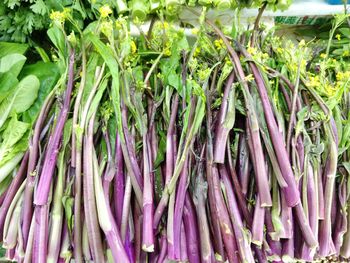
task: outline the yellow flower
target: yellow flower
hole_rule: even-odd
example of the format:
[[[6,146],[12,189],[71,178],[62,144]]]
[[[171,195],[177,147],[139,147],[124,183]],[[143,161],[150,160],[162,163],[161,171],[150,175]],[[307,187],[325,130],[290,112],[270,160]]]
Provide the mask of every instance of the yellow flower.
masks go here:
[[[324,53],[321,53],[320,56],[323,60],[324,59],[328,56]]]
[[[131,51],[133,54],[136,53],[137,49],[137,47],[134,41],[131,41]]]
[[[349,50],[345,50],[342,55],[343,57],[347,57],[350,56],[350,54]]]
[[[321,83],[320,82],[319,76],[314,76],[316,77],[310,76],[309,79],[308,84],[307,82],[308,86],[313,87],[319,87]]]
[[[197,28],[193,28],[191,31],[191,32],[193,35],[197,35],[199,31],[199,29]]]
[[[247,50],[248,53],[252,55],[256,54],[257,53],[257,49],[252,47],[248,47]]]
[[[331,85],[327,83],[325,86],[325,90],[328,96],[333,96],[335,94],[336,90],[336,88]]]
[[[56,11],[52,11],[50,15],[50,19],[60,24],[64,23],[64,22],[66,18],[66,13],[64,12]]]
[[[164,22],[163,25],[163,27],[165,30],[169,28],[169,23],[168,22]]]
[[[171,53],[170,48],[166,48],[164,51],[164,55],[167,56],[171,56]]]
[[[214,39],[214,44],[217,49],[218,50],[222,49],[224,45],[222,44],[224,44],[222,39],[216,39],[215,41]]]
[[[302,39],[299,43],[299,47],[304,47],[306,44],[304,39]]]
[[[199,55],[201,50],[200,47],[196,47],[196,48],[193,55],[195,57]]]
[[[263,59],[268,59],[269,58],[269,54],[265,53],[263,53],[262,56]]]
[[[102,18],[107,18],[111,13],[112,15],[112,9],[108,6],[110,5],[105,5],[99,8],[99,10],[100,14]]]
[[[341,40],[341,35],[340,34],[336,34],[336,36],[335,36],[337,40]]]
[[[254,80],[254,78],[252,74],[250,74],[246,76],[245,79],[246,82],[250,82]]]
[[[107,37],[111,37],[112,35],[113,30],[113,26],[112,21],[104,21],[103,23],[102,21],[100,28],[102,33]]]

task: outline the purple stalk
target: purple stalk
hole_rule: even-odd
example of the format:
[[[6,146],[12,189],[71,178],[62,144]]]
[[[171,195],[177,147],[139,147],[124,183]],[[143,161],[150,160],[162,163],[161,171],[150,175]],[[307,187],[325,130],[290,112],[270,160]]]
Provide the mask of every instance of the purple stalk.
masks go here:
[[[211,242],[211,238],[210,236],[208,220],[206,212],[206,203],[208,187],[206,182],[204,181],[203,172],[204,174],[203,168],[203,164],[200,160],[198,167],[198,175],[196,178],[194,193],[194,203],[196,207],[198,224],[200,247],[200,259],[202,263],[211,263],[214,258],[214,254]],[[205,147],[203,147],[201,158],[202,160],[204,153]]]
[[[188,244],[187,243],[185,231],[184,224],[183,222],[181,225],[181,234],[180,232],[181,238],[181,243],[180,254],[180,258],[181,262],[188,262],[187,248]]]
[[[171,179],[172,174],[174,169],[174,160],[177,160],[174,157],[174,138],[176,135],[175,125],[176,123],[176,117],[178,110],[179,101],[178,94],[176,94],[172,104],[172,112],[170,117],[169,124],[167,131],[166,144],[166,164],[165,181],[165,185],[168,185]],[[159,222],[168,203],[169,195],[167,194],[163,194],[159,203],[156,209],[154,217],[154,226],[155,230],[158,226]]]
[[[216,201],[215,190],[213,186],[214,185],[212,173],[212,168],[210,164],[209,166],[207,161],[206,172],[206,176],[208,184],[208,197],[210,212],[210,217],[211,219],[209,223],[211,226],[214,238],[213,242],[214,246],[215,254],[218,254],[222,259],[223,261],[224,257],[224,250],[223,246],[222,235],[220,229],[220,219],[218,214],[218,210],[216,205]]]
[[[135,203],[133,213],[134,217],[135,245],[135,261],[138,262],[142,262],[144,256],[143,251],[141,248],[142,240],[142,226],[143,218],[141,210],[137,203]]]
[[[177,260],[181,259],[181,228],[183,213],[184,206],[186,193],[188,182],[188,158],[187,158],[181,172],[179,182],[177,188],[174,213],[174,248],[175,260]]]
[[[151,159],[151,153],[149,147],[149,139],[146,133],[143,137],[143,162],[144,160],[143,168],[144,178],[143,185],[143,226],[142,245],[142,249],[147,252],[153,252],[154,250],[153,218],[154,213],[153,204],[153,167]]]
[[[156,262],[159,263],[163,263],[165,261],[167,252],[167,243],[166,236],[165,232],[162,232],[160,243],[160,252],[158,258]]]
[[[47,262],[53,263],[57,262],[59,255],[61,241],[62,227],[64,218],[62,200],[63,195],[64,191],[65,181],[65,176],[66,168],[64,160],[64,152],[60,152],[61,156],[59,157],[59,161],[58,174],[55,186],[54,197],[50,218],[50,229],[49,234],[48,253]]]
[[[325,220],[321,221],[320,230],[320,234],[319,238],[320,242],[319,254],[322,258],[328,255],[330,251],[330,242],[332,237],[332,233],[331,229],[332,221],[331,214],[333,194],[335,181],[335,177],[337,169],[337,164],[338,150],[335,141],[330,140],[330,145],[329,143],[330,150],[328,158],[329,162],[329,165],[325,171],[325,180],[326,178],[324,199],[325,205]],[[333,135],[328,135],[331,137]]]
[[[269,261],[280,261],[281,259],[281,255],[282,249],[281,242],[279,241],[272,240],[270,236],[268,234],[266,237],[266,241],[269,247],[267,251]]]
[[[212,170],[213,184],[216,201],[216,207],[218,215],[220,225],[221,233],[223,240],[227,256],[230,263],[236,262],[240,262],[240,258],[239,258],[236,240],[233,230],[228,212],[221,192],[219,176],[217,168],[213,165]],[[209,186],[210,188],[210,183]]]
[[[249,64],[253,73],[259,94],[260,94],[261,100],[264,110],[265,117],[277,158],[280,165],[283,177],[287,183],[287,187],[282,188],[286,195],[286,199],[289,206],[294,206],[300,202],[299,192],[296,185],[294,178],[293,171],[290,164],[287,152],[285,148],[283,138],[279,130],[275,119],[274,118],[272,107],[268,97],[267,91],[262,77],[257,67],[254,63],[250,62]],[[223,40],[227,48],[233,62],[236,67],[238,72],[239,80],[246,85],[243,68],[242,68],[239,57],[228,41],[224,34],[220,30],[220,29],[211,22],[207,20],[207,23],[214,28],[214,29]],[[250,59],[249,54],[240,46],[244,56]],[[316,239],[314,243],[317,244]],[[246,88],[248,90],[247,86]]]
[[[39,205],[35,207],[34,216],[35,217],[34,236],[33,253],[32,258],[33,262],[42,263],[46,263],[47,261],[47,254],[48,232],[48,222],[49,206],[47,205]]]
[[[128,227],[128,225],[130,210],[131,202],[132,188],[130,176],[127,176],[125,186],[125,193],[123,199],[123,206],[122,210],[121,227],[120,225],[121,233],[121,237],[124,242],[126,239],[126,235]]]
[[[96,196],[96,203],[98,204],[97,211],[98,218],[100,227],[104,231],[108,245],[111,250],[113,259],[116,263],[119,259],[122,262],[129,263],[129,259],[124,248],[123,243],[121,239],[119,231],[112,215],[112,212],[103,192],[103,188],[101,178],[99,174],[98,167],[98,163],[95,150],[93,148],[94,184]],[[97,257],[96,261],[102,260],[102,257]],[[89,125],[93,126],[93,120]]]
[[[115,216],[117,225],[121,231],[121,225],[123,208],[124,192],[125,183],[124,180],[124,173],[123,156],[120,139],[120,137],[118,131],[116,135],[115,150],[115,159],[116,171],[114,181],[114,196]]]
[[[231,219],[233,229],[237,243],[238,249],[240,255],[240,259],[244,262],[254,262],[253,254],[248,241],[248,237],[244,231],[244,227],[242,219],[240,215],[239,207],[236,199],[234,193],[229,177],[226,170],[224,166],[220,165],[219,167],[221,178],[222,176],[223,184],[225,187],[225,192],[226,194],[228,211]]]
[[[50,137],[49,143],[44,162],[43,167],[36,192],[34,198],[34,204],[38,206],[42,206],[47,204],[50,187],[53,175],[56,165],[60,144],[64,126],[68,115],[74,78],[74,50],[70,51],[69,61],[68,78],[67,89],[65,95],[64,103],[58,118],[57,123],[51,138]]]
[[[143,200],[142,195],[143,184],[142,186],[142,177],[141,173],[140,168],[137,161],[135,150],[132,143],[133,140],[128,129],[127,118],[127,110],[125,104],[122,104],[122,125],[124,134],[125,142],[125,147],[123,148],[124,144],[122,141],[122,147],[124,159],[128,169],[131,180],[132,185],[134,189],[136,196],[137,200],[142,207]]]
[[[294,259],[294,249],[295,251],[294,244],[294,235],[292,238],[284,240],[282,243],[282,260],[285,262],[292,262]]]
[[[88,235],[87,231],[87,227],[85,223],[86,222],[81,222],[83,223],[82,230],[82,254],[84,259],[87,260],[92,260],[92,256],[90,250]]]
[[[291,166],[282,136],[278,128],[273,112],[272,108],[262,76],[257,67],[254,63],[249,63],[254,76],[257,87],[261,100],[267,125],[276,155],[279,164],[281,168],[282,175],[286,182],[288,186],[281,189],[284,191],[287,203],[290,206],[296,206],[300,201],[299,191],[298,191]],[[244,55],[249,58],[248,53],[243,52]],[[317,243],[315,239],[315,243]]]
[[[272,206],[272,199],[270,193],[270,188],[268,180],[268,175],[266,170],[264,154],[262,147],[259,133],[259,129],[258,122],[254,115],[250,117],[247,123],[247,130],[250,130],[247,133],[250,138],[252,145],[252,154],[254,157],[255,162],[254,171],[258,194],[260,198],[261,207],[268,207]]]
[[[230,142],[228,139],[226,148],[227,152],[227,156],[229,169],[228,169],[231,175],[232,180],[235,193],[237,197],[240,209],[249,227],[250,225],[251,227],[252,221],[251,216],[246,203],[246,197],[247,191],[244,195],[242,189],[235,171],[232,159],[230,148]],[[247,154],[245,159],[246,167],[248,167],[249,160],[248,159],[248,152],[245,153]],[[247,170],[243,172],[247,174],[243,175],[248,178],[249,177],[248,170]],[[245,181],[247,181],[247,183],[249,183],[249,179]]]
[[[133,241],[131,240],[130,227],[128,227],[126,234],[124,247],[130,261],[131,262],[135,262],[135,257]]]
[[[83,180],[84,206],[85,217],[90,246],[92,252],[93,260],[100,260],[104,259],[101,236],[98,221],[96,205],[94,183],[93,153],[93,130],[94,118],[91,118],[90,122],[89,122],[87,135],[84,136],[84,150],[85,162],[83,163],[83,167],[84,175]]]
[[[246,139],[246,135],[245,134],[241,134],[239,140],[239,147],[238,166],[238,170],[237,174],[240,181],[241,188],[241,192],[244,197],[246,196],[248,192],[249,180],[250,176],[249,175],[250,166],[249,157],[249,151],[247,145]],[[231,154],[229,154],[230,158]]]
[[[172,192],[174,193],[170,195],[168,207],[167,226],[166,225],[167,233],[167,258],[170,260],[176,260],[175,256],[174,239],[175,238],[174,231],[174,217],[175,197],[175,192]]]
[[[13,179],[7,191],[4,199],[1,206],[0,217],[0,238],[2,241],[3,237],[3,231],[5,220],[7,213],[12,201],[14,198],[24,179],[26,173],[29,156],[29,152],[27,151],[22,161],[19,169],[16,175]]]
[[[251,229],[252,235],[252,243],[256,244],[257,246],[261,246],[263,242],[264,236],[264,224],[265,212],[265,208],[261,206],[260,200],[260,196],[258,194],[256,197],[256,202],[254,211],[254,215],[252,225],[252,231]]]
[[[281,223],[283,224],[284,234],[285,234],[284,238],[291,238],[293,234],[293,228],[292,221],[293,223],[292,216],[292,211],[291,207],[288,206],[285,199],[284,194],[285,193],[281,192]]]
[[[21,206],[23,202],[23,192],[25,184],[25,182],[24,181],[15,196],[12,203],[11,204],[7,215],[6,218],[4,226],[3,241],[2,246],[7,249],[15,249],[16,247],[18,235],[18,228],[20,217]]]
[[[110,206],[110,186],[113,179],[115,175],[114,165],[114,161],[112,158],[112,153],[110,139],[108,131],[108,129],[107,129],[103,132],[103,136],[104,138],[106,143],[107,153],[107,162],[105,170],[103,177],[103,190],[105,195],[105,199],[108,204],[109,208]]]
[[[29,263],[32,262],[32,255],[34,240],[35,221],[35,216],[32,216],[32,218],[30,221],[30,226],[27,238],[28,238],[27,241],[25,249],[26,252],[24,258],[23,262],[25,263]]]
[[[82,167],[81,163],[82,139],[82,134],[80,135],[76,134],[75,129],[78,125],[79,112],[81,108],[81,102],[86,82],[86,55],[83,38],[81,43],[83,47],[81,51],[82,55],[82,61],[81,65],[82,69],[81,74],[80,84],[77,95],[75,100],[73,113],[72,124],[73,129],[71,143],[71,165],[75,170],[75,180],[74,213],[74,219],[76,223],[74,226],[74,257],[77,262],[82,261],[82,231],[81,224],[82,226],[81,214],[82,178],[81,173]]]
[[[346,215],[346,199],[347,201],[346,195],[347,191],[345,182],[342,182],[339,186],[338,196],[339,200],[339,207],[337,216],[334,218],[337,218],[333,237],[335,249],[337,254],[339,255],[341,246],[343,242],[344,235],[346,232],[348,228],[348,223]]]
[[[63,262],[69,262],[71,257],[72,257],[72,253],[70,248],[71,244],[69,235],[68,230],[67,224],[65,223],[64,222],[62,233],[62,238],[61,247],[60,251],[59,260],[63,260]]]
[[[37,163],[39,154],[39,146],[40,140],[39,140],[42,129],[42,127],[47,116],[51,105],[53,101],[54,89],[48,96],[43,104],[42,108],[39,115],[34,128],[33,136],[30,141],[29,150],[29,156],[27,174],[27,182],[24,195],[24,202],[22,210],[21,222],[22,226],[22,232],[24,244],[24,247],[26,247],[33,213],[33,204],[32,202],[33,198],[33,194],[39,167],[37,167]]]
[[[313,169],[316,169],[317,175],[318,181],[317,179],[318,184],[317,186],[318,196],[319,218],[320,220],[324,220],[325,218],[325,206],[324,197],[324,193],[323,188],[324,190],[320,165],[316,162],[314,162],[314,166],[316,166],[317,167]]]
[[[218,121],[216,130],[215,134],[216,136],[215,140],[214,149],[213,161],[217,163],[224,163],[225,155],[225,151],[224,151],[226,144],[228,135],[232,127],[226,127],[225,123],[229,99],[229,94],[232,88],[232,86],[234,79],[234,72],[232,72],[229,76],[228,80],[227,80],[222,100],[218,117]]]
[[[319,235],[318,234],[318,209],[317,190],[317,186],[313,172],[313,168],[310,162],[309,162],[307,166],[308,172],[305,174],[303,179],[308,181],[307,182],[307,197],[308,217],[309,223],[312,230],[315,236]],[[301,259],[308,261],[312,261],[314,258],[315,253],[315,249],[310,249],[305,243],[302,245],[301,254]]]
[[[185,200],[185,204],[183,212],[183,221],[185,230],[187,245],[187,252],[188,258],[190,263],[198,263],[200,262],[199,239],[198,227],[197,222],[197,218],[194,205],[188,192],[186,194]]]

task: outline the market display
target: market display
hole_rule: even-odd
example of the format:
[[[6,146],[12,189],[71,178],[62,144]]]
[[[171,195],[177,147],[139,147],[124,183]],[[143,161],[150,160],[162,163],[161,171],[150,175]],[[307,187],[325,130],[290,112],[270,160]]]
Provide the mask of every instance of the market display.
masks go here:
[[[4,258],[18,262],[223,262],[308,262],[325,260],[339,262],[350,258],[350,214],[348,208],[350,189],[350,66],[350,44],[349,14],[335,15],[328,25],[293,30],[281,28],[267,29],[260,20],[265,9],[287,9],[292,1],[174,1],[66,1],[62,6],[52,1],[5,1],[0,4],[0,32],[5,32],[0,43],[0,243],[6,251]],[[227,26],[206,17],[209,8],[238,10],[246,7],[259,8],[258,16],[247,29],[234,24],[229,31]],[[199,21],[196,27],[176,19],[185,8]],[[32,16],[35,22],[30,29],[15,18]],[[131,23],[139,29],[139,36],[131,35]],[[150,20],[147,32],[140,28],[146,20]]]

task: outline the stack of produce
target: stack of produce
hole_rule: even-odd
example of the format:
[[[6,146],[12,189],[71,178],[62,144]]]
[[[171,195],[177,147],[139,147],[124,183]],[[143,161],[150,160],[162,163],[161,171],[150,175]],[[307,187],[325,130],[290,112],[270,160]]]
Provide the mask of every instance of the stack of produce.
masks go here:
[[[338,29],[347,19],[346,15],[337,16],[325,43],[282,40],[273,34],[261,34],[257,23],[253,31],[244,32],[237,37],[225,35],[213,22],[206,19],[204,11],[197,15],[200,27],[192,30],[195,40],[190,44],[183,31],[161,18],[151,24],[148,32],[140,32],[138,39],[129,35],[130,20],[126,17],[114,18],[110,6],[99,7],[99,18],[82,29],[70,10],[51,12],[52,25],[48,31],[53,62],[47,62],[49,56],[41,49],[36,48],[44,61],[24,66],[26,46],[5,43],[0,45],[0,208],[0,235],[7,259],[24,262],[111,262],[279,262],[324,260],[338,260],[350,257],[350,232],[347,206],[350,190],[349,171],[350,121],[349,62],[346,56],[339,56],[335,48]],[[314,46],[324,45],[314,53]]]
[[[218,11],[223,10],[240,10],[246,7],[256,7],[254,8],[266,7],[273,10],[279,9],[286,10],[293,0],[197,0],[133,0],[118,0],[114,1],[108,0],[66,0],[62,1],[52,0],[4,0],[0,2],[0,41],[30,42],[39,43],[43,41],[42,36],[48,28],[50,24],[50,17],[52,10],[62,12],[69,9],[73,14],[75,22],[80,28],[99,18],[100,12],[100,8],[108,4],[110,10],[119,16],[122,15],[128,15],[135,20],[143,21],[160,13],[167,16],[167,19],[175,20],[183,8],[192,7],[209,7]]]

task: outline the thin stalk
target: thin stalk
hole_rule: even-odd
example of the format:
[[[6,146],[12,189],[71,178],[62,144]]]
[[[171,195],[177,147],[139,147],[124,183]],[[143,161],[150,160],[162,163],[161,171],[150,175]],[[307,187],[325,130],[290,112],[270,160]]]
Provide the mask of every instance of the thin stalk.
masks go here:
[[[38,162],[40,141],[39,139],[43,124],[49,112],[51,105],[53,101],[56,89],[54,88],[47,97],[44,102],[41,110],[37,119],[33,133],[33,136],[30,141],[29,148],[29,156],[27,174],[27,184],[25,189],[24,198],[24,202],[22,210],[21,223],[23,225],[21,226],[24,244],[24,247],[26,247],[33,213],[33,204],[32,202],[33,198],[33,194],[39,167],[37,167]]]
[[[48,147],[44,161],[43,167],[39,181],[36,193],[34,197],[34,205],[41,206],[47,204],[50,187],[51,183],[57,160],[62,135],[64,126],[68,115],[74,78],[74,57],[75,53],[74,50],[70,50],[69,60],[68,79],[67,88],[65,92],[65,97],[64,102],[51,138]]]
[[[124,248],[123,243],[121,239],[119,231],[115,222],[113,218],[109,203],[106,199],[103,191],[103,187],[101,179],[98,169],[98,163],[95,150],[93,147],[93,162],[94,184],[96,201],[97,205],[98,203],[97,212],[99,223],[101,228],[105,234],[109,248],[111,249],[112,257],[116,263],[118,259],[122,262],[129,263],[129,259]],[[96,261],[103,261],[102,258],[97,258]]]
[[[146,132],[143,136],[143,175],[144,173],[143,180],[144,178],[143,185],[143,226],[142,245],[142,249],[147,252],[154,252],[154,240],[153,225],[154,217],[153,200],[154,196],[153,191],[153,166],[151,163],[151,153],[149,147],[149,139]]]
[[[185,203],[183,211],[183,222],[185,230],[187,246],[186,247],[187,251],[187,255],[190,263],[200,263],[200,253],[199,249],[200,245],[198,229],[197,218],[194,205],[188,192],[186,192]]]
[[[29,157],[29,151],[27,151],[23,159],[16,175],[10,185],[7,191],[4,199],[1,206],[0,219],[0,238],[2,241],[3,237],[3,233],[5,221],[6,216],[12,202],[22,183],[24,179],[26,174]]]
[[[183,212],[186,194],[188,182],[188,158],[185,162],[183,169],[180,176],[179,182],[177,187],[176,200],[175,198],[174,220],[174,247],[175,259],[177,260],[181,259],[181,226],[183,219]]]
[[[222,164],[219,167],[221,177],[223,182],[223,186],[224,196],[226,196],[226,203],[231,220],[236,240],[241,261],[243,262],[252,263],[254,262],[254,258],[250,246],[249,239],[247,235],[244,230],[244,227],[242,219],[240,215],[240,212],[238,204],[234,194],[233,188],[229,179],[226,169]]]
[[[169,184],[174,168],[174,138],[176,135],[175,125],[176,123],[176,117],[178,112],[179,98],[177,93],[173,100],[172,107],[172,111],[170,116],[169,125],[167,130],[166,143],[166,160],[165,185]],[[167,205],[169,199],[169,195],[165,192],[162,196],[160,201],[156,209],[154,217],[154,228],[157,228],[160,220]]]
[[[228,136],[229,132],[232,128],[234,123],[235,116],[228,116],[228,104],[233,104],[234,102],[232,98],[228,98],[231,91],[234,79],[234,71],[229,76],[226,84],[218,117],[218,121],[216,130],[215,135],[216,135],[215,139],[213,161],[217,163],[224,163],[225,155],[225,151],[224,151]],[[227,125],[226,117],[230,118],[231,125]]]
[[[84,206],[85,218],[88,232],[89,242],[91,248],[93,260],[99,262],[104,260],[101,235],[98,221],[98,217],[95,197],[94,180],[93,153],[93,135],[94,115],[89,121],[87,133],[84,137],[84,151],[85,159],[83,167],[84,175],[83,180]]]

